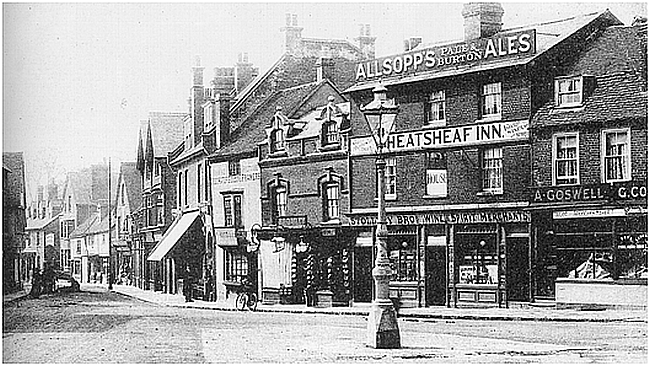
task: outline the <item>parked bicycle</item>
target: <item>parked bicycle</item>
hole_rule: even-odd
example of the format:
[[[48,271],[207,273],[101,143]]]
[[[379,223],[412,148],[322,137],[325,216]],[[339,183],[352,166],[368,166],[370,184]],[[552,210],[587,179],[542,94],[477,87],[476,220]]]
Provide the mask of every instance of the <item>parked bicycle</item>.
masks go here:
[[[239,290],[235,301],[235,305],[237,310],[242,311],[246,309],[252,311],[256,310],[258,302],[258,297],[254,290],[252,283],[248,280],[244,280]]]

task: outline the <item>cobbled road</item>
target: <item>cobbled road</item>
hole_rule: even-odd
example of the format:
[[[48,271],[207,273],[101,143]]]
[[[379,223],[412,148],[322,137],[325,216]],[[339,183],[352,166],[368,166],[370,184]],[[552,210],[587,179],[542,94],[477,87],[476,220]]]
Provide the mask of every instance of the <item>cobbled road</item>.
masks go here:
[[[23,299],[3,304],[3,363],[236,363],[269,362],[277,363],[298,362],[357,363],[361,362],[456,363],[647,363],[647,323],[590,323],[489,321],[399,320],[403,348],[396,350],[379,350],[366,347],[364,343],[366,321],[364,317],[351,316],[217,311],[159,306],[100,290],[73,294],[59,294],[33,299]]]

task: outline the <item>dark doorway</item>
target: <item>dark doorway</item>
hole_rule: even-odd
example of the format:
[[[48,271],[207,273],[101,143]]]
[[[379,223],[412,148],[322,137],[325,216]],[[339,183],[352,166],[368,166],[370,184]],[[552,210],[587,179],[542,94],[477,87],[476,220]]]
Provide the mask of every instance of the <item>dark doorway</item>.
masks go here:
[[[372,269],[373,265],[372,254],[372,247],[368,246],[369,247],[356,247],[354,250],[354,283],[353,281],[354,289],[354,302],[372,302],[372,287],[373,283],[372,276]]]
[[[530,301],[529,296],[529,263],[528,238],[507,238],[507,292],[509,301]]]
[[[427,247],[426,254],[425,270],[426,302],[426,306],[439,305],[445,305],[446,293],[446,278],[445,274],[446,264],[446,252],[444,246],[432,246]]]

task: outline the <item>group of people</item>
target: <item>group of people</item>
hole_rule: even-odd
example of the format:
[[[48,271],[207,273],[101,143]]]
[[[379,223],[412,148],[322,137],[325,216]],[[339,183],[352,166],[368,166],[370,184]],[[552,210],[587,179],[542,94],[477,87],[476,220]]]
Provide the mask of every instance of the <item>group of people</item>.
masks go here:
[[[185,302],[193,302],[193,286],[195,283],[195,279],[192,271],[189,265],[186,265],[183,274],[183,294],[185,297]],[[211,267],[208,266],[204,282],[205,288],[204,287],[203,300],[206,301],[216,301],[216,295],[213,277]]]

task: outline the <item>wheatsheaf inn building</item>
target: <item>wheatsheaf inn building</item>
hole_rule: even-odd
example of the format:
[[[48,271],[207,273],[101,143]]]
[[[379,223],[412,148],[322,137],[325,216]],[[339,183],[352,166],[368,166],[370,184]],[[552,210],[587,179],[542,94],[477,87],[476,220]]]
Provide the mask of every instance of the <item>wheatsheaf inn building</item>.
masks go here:
[[[388,140],[387,173],[388,248],[394,272],[390,287],[391,297],[399,298],[401,306],[462,305],[508,306],[511,302],[553,300],[560,304],[587,303],[634,306],[647,304],[647,19],[639,19],[626,28],[609,10],[514,28],[502,24],[503,8],[497,3],[469,3],[463,9],[465,39],[423,46],[420,39],[408,40],[403,53],[360,62],[355,66],[355,84],[344,92],[350,99],[350,210],[346,217],[347,230],[354,234],[354,301],[370,301],[372,295],[358,288],[372,288],[373,238],[377,217],[376,198],[375,150],[369,130],[359,108],[373,100],[372,89],[382,84],[400,108]]]

